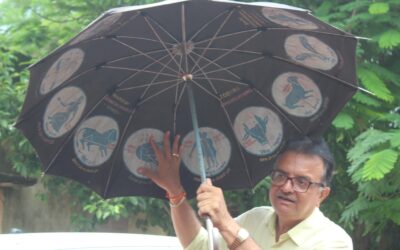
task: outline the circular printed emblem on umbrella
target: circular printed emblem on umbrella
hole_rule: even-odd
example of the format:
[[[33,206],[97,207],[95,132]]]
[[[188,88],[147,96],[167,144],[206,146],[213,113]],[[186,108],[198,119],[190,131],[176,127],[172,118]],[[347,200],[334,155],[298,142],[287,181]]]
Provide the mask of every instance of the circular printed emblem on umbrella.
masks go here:
[[[148,179],[147,177],[137,172],[140,167],[156,169],[158,165],[155,153],[153,150],[149,141],[150,137],[152,136],[159,147],[161,148],[163,140],[164,133],[160,130],[149,128],[144,128],[146,129],[141,129],[133,133],[127,140],[124,146],[123,151],[123,159],[126,166],[131,173],[137,177],[144,179]]]
[[[268,108],[262,107],[249,107],[242,110],[236,117],[234,123],[234,131],[240,143],[245,150],[253,155],[262,156],[270,155],[281,143],[283,134],[282,125],[278,115]]]
[[[100,165],[110,158],[115,148],[119,135],[119,129],[118,125],[115,120],[109,117],[105,116],[94,116],[84,121],[79,127],[75,135],[74,140],[74,147],[75,153],[80,161],[87,166],[94,167]]]
[[[276,103],[283,109],[288,113],[294,116],[303,117],[308,117],[313,115],[320,109],[322,102],[322,98],[321,93],[318,87],[314,82],[314,81],[307,76],[303,74],[292,72],[289,72],[282,74],[275,79],[272,85],[272,95]]]
[[[217,175],[223,171],[227,167],[231,154],[231,145],[229,140],[223,133],[216,129],[208,127],[203,127],[199,129],[200,131],[200,137],[206,174],[209,178]],[[193,131],[186,135],[182,141],[182,150],[181,154],[183,162],[187,169],[194,174],[200,176],[200,168],[198,163],[195,139],[195,135]]]
[[[81,49],[76,48],[69,50],[60,56],[53,64],[49,69],[46,74],[41,83],[40,90],[40,94],[44,95],[60,85],[73,75],[77,71],[81,65],[83,61],[84,57],[84,53]]]
[[[303,34],[296,34],[288,37],[285,41],[284,47],[287,54],[291,59],[299,63],[312,68],[324,70],[330,70],[338,64],[338,57],[334,50],[326,44],[318,39],[314,37]]]
[[[318,29],[318,26],[314,23],[310,21],[300,17],[288,11],[280,9],[263,7],[265,8],[262,8],[262,14],[269,20],[277,24],[288,27],[296,29],[300,29],[311,30]]]
[[[90,26],[71,41],[71,44],[75,44],[82,41],[92,37],[96,35],[101,34],[106,31],[119,20],[122,15],[122,13],[116,13],[102,19],[96,23]]]
[[[55,95],[52,98],[47,106],[43,119],[43,128],[46,135],[52,138],[57,138],[63,135],[67,132],[71,130],[77,123],[81,117],[83,111],[86,105],[86,96],[83,91],[79,88],[75,87],[66,87],[61,90]]]

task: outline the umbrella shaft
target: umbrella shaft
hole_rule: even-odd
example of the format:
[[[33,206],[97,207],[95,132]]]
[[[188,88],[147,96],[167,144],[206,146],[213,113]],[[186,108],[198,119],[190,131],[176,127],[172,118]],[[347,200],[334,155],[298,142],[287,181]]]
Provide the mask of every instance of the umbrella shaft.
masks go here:
[[[192,83],[191,82],[187,82],[188,95],[191,115],[194,130],[196,147],[197,157],[198,162],[199,164],[201,180],[202,183],[205,182],[206,178],[205,168],[202,148],[201,145],[200,131],[199,130],[197,116],[196,108],[193,91],[192,88]],[[205,219],[206,221],[206,225],[208,233],[208,250],[214,250],[213,224],[208,215]]]
[[[203,155],[203,151],[201,145],[201,141],[199,128],[198,124],[196,108],[193,91],[192,88],[192,84],[189,80],[189,82],[187,82],[187,90],[189,102],[192,121],[194,130],[196,147],[197,157],[200,172],[201,182],[205,182],[206,178],[205,167]]]

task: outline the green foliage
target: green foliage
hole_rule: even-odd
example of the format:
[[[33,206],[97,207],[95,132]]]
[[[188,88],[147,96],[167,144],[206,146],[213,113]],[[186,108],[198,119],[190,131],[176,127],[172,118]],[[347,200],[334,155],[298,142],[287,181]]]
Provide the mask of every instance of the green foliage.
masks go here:
[[[398,30],[390,29],[392,30],[388,30],[381,34],[380,38],[379,39],[379,46],[382,48],[391,49],[400,45],[400,33]]]
[[[342,112],[334,119],[333,124],[335,127],[341,129],[339,128],[346,129],[350,129],[352,128],[354,124],[354,120],[353,119],[349,114]]]
[[[363,84],[366,88],[368,90],[375,94],[377,98],[389,102],[393,102],[394,98],[384,82],[374,71],[369,70],[365,68],[359,68],[357,73]]]
[[[348,154],[349,160],[352,164],[348,170],[354,183],[358,184],[358,198],[349,204],[346,209],[341,218],[342,223],[352,224],[356,221],[365,225],[364,231],[364,235],[371,233],[378,234],[383,231],[392,223],[398,224],[398,213],[400,210],[399,196],[400,186],[397,179],[400,177],[399,158],[400,151],[396,140],[399,136],[400,130],[398,129],[384,131],[373,129],[369,129],[358,136],[355,141],[355,144]],[[386,122],[385,117],[381,120]]]
[[[372,3],[369,7],[369,13],[372,14],[384,14],[388,12],[389,10],[389,5],[388,3],[384,3],[380,2],[378,3]]]
[[[363,179],[366,180],[370,180],[374,179],[379,180],[381,179],[394,168],[395,164],[397,161],[398,156],[398,152],[395,151],[390,149],[386,149],[375,153],[369,157],[369,159],[365,164],[363,170]]]

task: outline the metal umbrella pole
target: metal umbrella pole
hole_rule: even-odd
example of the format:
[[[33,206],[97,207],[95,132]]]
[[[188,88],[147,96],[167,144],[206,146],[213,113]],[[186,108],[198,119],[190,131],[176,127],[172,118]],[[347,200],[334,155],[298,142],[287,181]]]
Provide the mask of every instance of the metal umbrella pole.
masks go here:
[[[199,166],[201,181],[203,184],[206,180],[206,174],[204,162],[203,153],[201,142],[200,134],[197,117],[196,106],[192,86],[192,81],[193,75],[189,73],[185,73],[182,78],[186,83],[190,109],[191,117],[194,131],[196,147],[197,159]],[[186,29],[185,5],[182,5],[181,10],[181,22],[182,40],[181,49],[183,53],[183,65],[186,72],[189,72],[188,67]],[[206,216],[205,220],[208,233],[208,250],[214,250],[213,224],[209,216]]]
[[[187,90],[190,108],[191,115],[193,126],[195,138],[197,158],[199,166],[201,181],[203,184],[206,180],[206,174],[202,148],[200,134],[197,117],[196,108],[192,87],[192,83],[186,80],[191,80],[192,76],[191,75],[187,75],[182,78],[187,82]],[[206,216],[205,220],[208,233],[208,250],[214,250],[213,233],[213,224],[209,216]]]

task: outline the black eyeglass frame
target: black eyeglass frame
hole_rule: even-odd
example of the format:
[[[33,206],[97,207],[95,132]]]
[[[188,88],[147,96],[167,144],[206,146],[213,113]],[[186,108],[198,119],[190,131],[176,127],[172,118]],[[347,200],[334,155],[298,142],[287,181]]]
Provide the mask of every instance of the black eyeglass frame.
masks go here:
[[[277,170],[272,170],[269,176],[271,177],[271,181],[272,185],[280,187],[286,184],[288,180],[290,180],[294,191],[301,193],[306,193],[309,189],[311,185],[317,185],[323,188],[327,186],[323,183],[315,182],[311,181],[304,177],[297,176],[293,177],[290,177],[285,173],[281,171]],[[308,184],[305,190],[304,191],[300,190],[298,190],[298,186],[293,182],[294,179],[298,179],[300,178],[304,179],[302,180],[308,182]],[[274,173],[278,173],[285,177],[285,180],[280,184],[279,185],[275,184],[274,183],[273,177]]]

